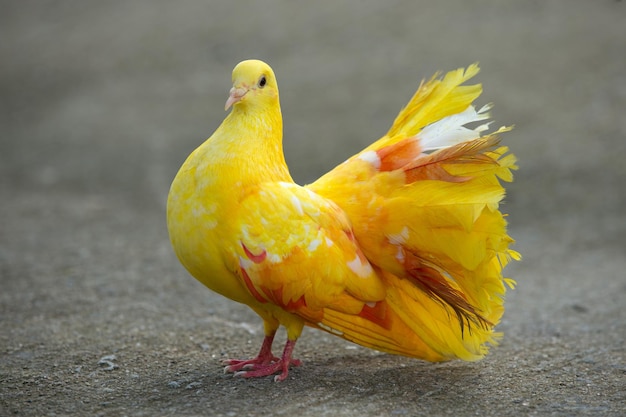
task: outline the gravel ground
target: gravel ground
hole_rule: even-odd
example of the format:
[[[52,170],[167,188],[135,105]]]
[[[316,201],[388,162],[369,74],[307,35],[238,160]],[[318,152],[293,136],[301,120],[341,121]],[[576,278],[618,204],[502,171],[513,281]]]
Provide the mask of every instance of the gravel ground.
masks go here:
[[[256,416],[273,415],[326,416],[525,416],[617,416],[625,414],[626,256],[626,4],[612,0],[496,1],[228,2],[180,1],[81,1],[3,1],[0,30],[0,415],[155,416]],[[370,351],[319,332],[306,330],[295,351],[304,362],[282,385],[268,379],[244,380],[222,374],[220,358],[255,355],[262,338],[261,322],[250,310],[211,293],[184,272],[170,249],[165,224],[165,202],[170,182],[187,154],[219,126],[233,66],[247,57],[267,60],[278,74],[285,121],[285,153],[296,181],[309,182],[383,134],[423,77],[480,61],[485,92],[481,104],[494,101],[496,123],[517,125],[505,140],[520,159],[520,169],[503,208],[510,213],[511,232],[525,258],[508,269],[519,285],[507,298],[507,311],[499,329],[506,333],[503,341],[483,362],[432,364]]]

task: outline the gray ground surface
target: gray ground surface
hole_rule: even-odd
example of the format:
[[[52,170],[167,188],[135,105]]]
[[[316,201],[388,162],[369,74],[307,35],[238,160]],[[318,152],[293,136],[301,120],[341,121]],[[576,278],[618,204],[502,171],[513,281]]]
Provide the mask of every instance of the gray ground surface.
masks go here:
[[[223,415],[377,416],[381,415],[616,416],[625,414],[626,242],[626,4],[608,0],[498,2],[494,1],[281,2],[93,1],[3,1],[0,26],[0,415]],[[248,381],[221,374],[220,358],[255,355],[262,337],[261,322],[250,310],[214,295],[185,273],[169,248],[164,209],[169,184],[186,155],[218,126],[230,81],[230,70],[239,61],[253,56],[269,61],[277,72],[282,94],[288,164],[298,182],[310,181],[384,133],[422,78],[480,60],[485,91],[481,103],[494,101],[497,123],[518,126],[505,140],[520,158],[520,168],[504,207],[510,214],[511,230],[525,259],[507,270],[520,284],[508,297],[507,312],[499,328],[507,336],[483,362],[434,364],[368,351],[319,332],[306,330],[295,351],[304,362],[282,385],[267,379]]]

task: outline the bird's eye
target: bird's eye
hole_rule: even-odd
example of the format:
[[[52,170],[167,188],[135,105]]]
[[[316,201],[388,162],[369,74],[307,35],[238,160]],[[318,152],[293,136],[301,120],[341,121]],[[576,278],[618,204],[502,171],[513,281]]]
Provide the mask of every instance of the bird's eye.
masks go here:
[[[258,86],[261,88],[263,88],[266,84],[267,83],[266,76],[264,75],[259,79]]]

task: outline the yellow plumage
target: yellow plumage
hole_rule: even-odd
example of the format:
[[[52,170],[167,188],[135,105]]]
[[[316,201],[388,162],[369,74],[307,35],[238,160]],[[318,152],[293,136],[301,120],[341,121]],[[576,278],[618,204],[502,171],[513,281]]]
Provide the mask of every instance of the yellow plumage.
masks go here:
[[[281,372],[275,380],[285,379],[289,366],[300,364],[290,356],[304,325],[315,327],[373,349],[434,361],[481,358],[499,336],[492,330],[502,316],[505,288],[502,270],[511,259],[519,259],[519,255],[508,247],[513,241],[506,233],[506,220],[497,208],[505,193],[500,181],[511,181],[516,158],[496,138],[508,128],[481,137],[487,123],[470,130],[464,125],[488,119],[487,106],[477,111],[470,104],[481,94],[481,85],[460,85],[479,72],[475,64],[423,83],[385,136],[305,188],[293,183],[282,152],[282,123],[276,79],[270,66],[260,61],[252,60],[239,63],[233,72],[233,86],[226,106],[234,108],[214,134],[188,157],[171,185],[167,209],[170,238],[178,258],[193,276],[215,292],[249,306],[264,319],[266,337],[258,356],[248,361],[228,360],[226,370],[248,378]],[[280,324],[287,329],[288,342],[280,359],[271,354],[272,339]]]

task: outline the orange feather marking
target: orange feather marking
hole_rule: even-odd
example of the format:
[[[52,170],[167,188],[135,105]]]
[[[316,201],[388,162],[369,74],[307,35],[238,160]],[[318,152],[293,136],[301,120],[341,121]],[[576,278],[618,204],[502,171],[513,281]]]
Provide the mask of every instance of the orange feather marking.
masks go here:
[[[387,312],[387,305],[385,301],[373,303],[373,307],[368,303],[363,305],[361,312],[357,315],[387,330],[391,329],[391,323],[390,316]]]
[[[293,312],[301,309],[307,307],[306,301],[304,295],[300,296],[297,300],[289,300],[285,303],[283,300],[283,286],[272,290],[263,286],[262,290],[268,297],[272,302],[280,306],[287,311]]]
[[[257,264],[258,264],[262,262],[266,259],[267,254],[266,250],[263,250],[260,254],[256,255],[254,254],[247,248],[243,242],[241,242],[242,247],[247,257],[252,261]]]
[[[258,291],[254,286],[249,276],[245,270],[246,269],[240,268],[244,282],[246,286],[250,292],[256,299],[262,303],[266,303],[267,301]]]
[[[381,161],[379,171],[391,171],[399,169],[407,165],[418,157],[422,150],[418,140],[414,138],[407,138],[383,148],[377,151],[377,154]]]

